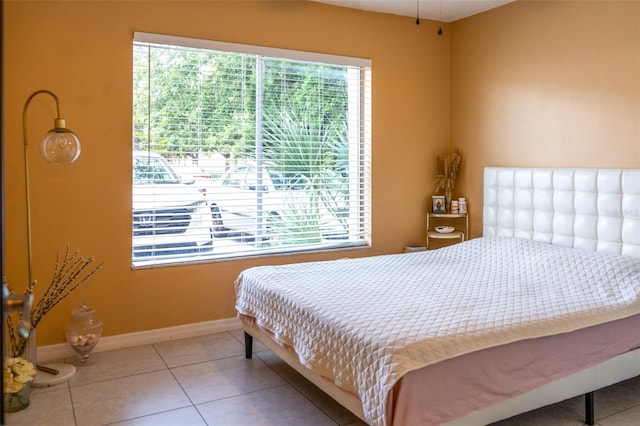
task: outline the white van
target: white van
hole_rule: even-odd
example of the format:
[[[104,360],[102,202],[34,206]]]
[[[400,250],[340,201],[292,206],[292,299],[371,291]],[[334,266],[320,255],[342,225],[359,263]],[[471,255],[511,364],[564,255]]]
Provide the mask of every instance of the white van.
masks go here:
[[[140,258],[196,252],[205,248],[210,249],[213,241],[214,225],[211,208],[206,198],[206,189],[197,185],[194,181],[183,181],[163,157],[157,154],[143,151],[135,151],[133,157],[133,191],[132,195],[133,219],[133,258]]]

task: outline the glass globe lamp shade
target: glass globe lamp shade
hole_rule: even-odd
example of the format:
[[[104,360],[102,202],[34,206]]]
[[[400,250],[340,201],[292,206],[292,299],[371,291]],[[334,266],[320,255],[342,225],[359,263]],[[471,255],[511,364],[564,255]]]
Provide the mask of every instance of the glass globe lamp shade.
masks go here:
[[[49,162],[54,164],[65,163],[73,163],[79,157],[81,150],[80,142],[76,135],[71,130],[64,128],[65,124],[64,119],[57,119],[55,128],[49,131],[42,139],[42,154]]]

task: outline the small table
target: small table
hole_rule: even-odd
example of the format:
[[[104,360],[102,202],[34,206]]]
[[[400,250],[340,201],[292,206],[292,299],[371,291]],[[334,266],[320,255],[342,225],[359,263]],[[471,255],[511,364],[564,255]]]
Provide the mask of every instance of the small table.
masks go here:
[[[430,239],[460,239],[460,242],[464,241],[468,236],[469,220],[468,213],[453,214],[447,213],[427,213],[427,231],[426,246],[428,250]],[[440,233],[432,229],[433,221],[437,223],[442,219],[459,221],[460,219],[464,219],[464,225],[463,229],[456,228],[452,233]]]

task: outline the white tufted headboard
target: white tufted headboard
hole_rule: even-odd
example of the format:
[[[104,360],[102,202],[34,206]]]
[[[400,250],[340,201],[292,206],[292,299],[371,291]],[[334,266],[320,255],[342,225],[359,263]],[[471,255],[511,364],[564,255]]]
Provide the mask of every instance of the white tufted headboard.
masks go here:
[[[483,236],[514,236],[566,246],[599,251],[613,252],[640,257],[640,169],[574,169],[486,167],[484,174]]]

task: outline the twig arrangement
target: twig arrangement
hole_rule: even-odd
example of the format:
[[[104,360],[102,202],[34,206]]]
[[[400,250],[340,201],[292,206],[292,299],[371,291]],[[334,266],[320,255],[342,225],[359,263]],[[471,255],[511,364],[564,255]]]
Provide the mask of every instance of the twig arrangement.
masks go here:
[[[79,250],[71,254],[69,246],[67,244],[65,255],[61,263],[59,257],[59,253],[56,254],[56,263],[54,272],[49,286],[42,297],[32,309],[30,331],[34,330],[43,317],[55,306],[63,300],[102,267],[103,263],[85,273],[85,269],[94,261],[93,257],[85,258],[80,255]],[[23,352],[27,341],[28,340],[16,334],[11,317],[7,317],[7,322],[11,345],[12,356],[17,356]],[[28,284],[26,290],[26,295],[32,294],[37,282],[35,280]],[[11,294],[14,292],[9,289]]]
[[[438,173],[435,180],[436,188],[435,187],[436,192],[442,190],[446,193],[452,193],[454,188],[462,159],[462,155],[459,149],[457,149],[453,152],[449,153],[445,156],[441,157],[437,156],[438,169]]]

